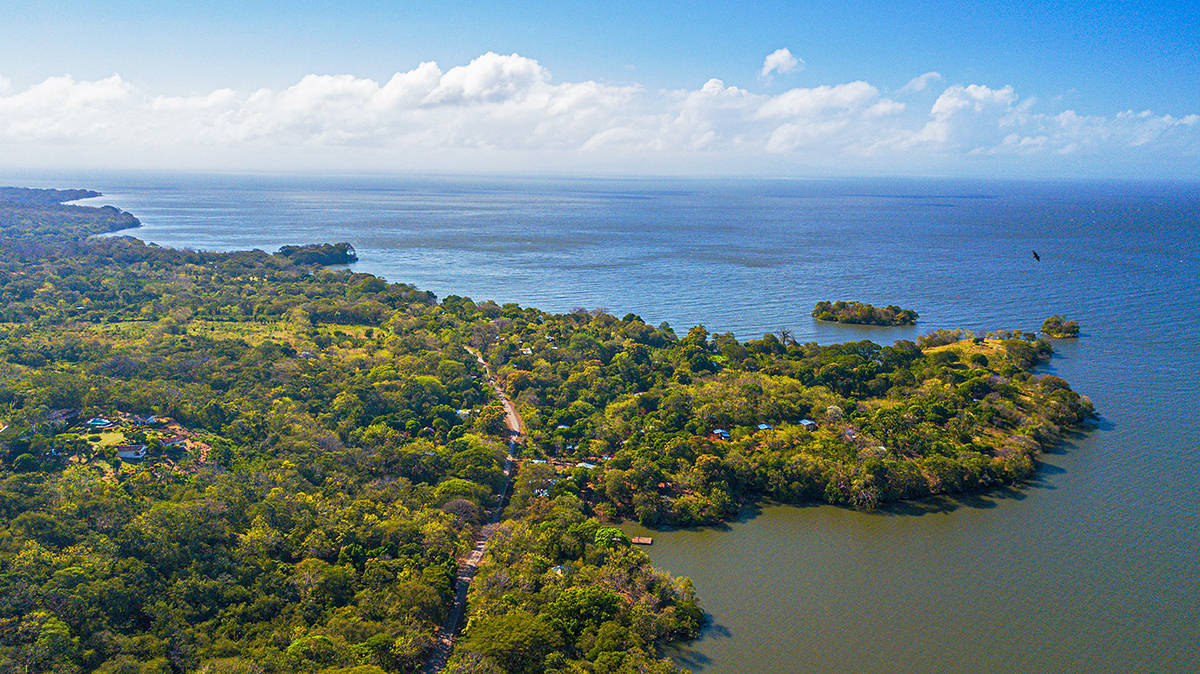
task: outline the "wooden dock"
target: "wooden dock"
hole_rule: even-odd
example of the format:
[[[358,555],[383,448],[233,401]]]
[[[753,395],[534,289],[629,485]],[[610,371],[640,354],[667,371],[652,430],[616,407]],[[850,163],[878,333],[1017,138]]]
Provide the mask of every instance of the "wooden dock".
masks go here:
[[[636,545],[644,545],[648,546],[652,545],[653,541],[652,537],[632,537],[631,542]]]

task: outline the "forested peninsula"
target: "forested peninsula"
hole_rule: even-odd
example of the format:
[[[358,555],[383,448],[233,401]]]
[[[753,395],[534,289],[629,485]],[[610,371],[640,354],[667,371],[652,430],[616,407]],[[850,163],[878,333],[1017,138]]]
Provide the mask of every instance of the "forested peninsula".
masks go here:
[[[0,189],[0,611],[0,671],[200,672],[419,672],[445,641],[459,565],[484,530],[488,542],[469,594],[465,626],[444,671],[670,672],[663,646],[698,636],[703,616],[690,581],[665,575],[609,523],[632,517],[651,525],[716,523],[757,499],[877,508],[890,502],[1017,483],[1033,474],[1036,454],[1093,415],[1091,404],[1061,379],[1032,372],[1051,347],[1031,333],[942,331],[887,347],[865,342],[823,346],[769,334],[746,342],[696,326],[680,336],[669,326],[599,311],[561,314],[431,293],[364,274],[319,266],[341,245],[296,247],[308,253],[202,253],[161,248],[126,237],[90,236],[137,226],[137,218],[116,209],[61,205],[91,192]],[[525,434],[514,438],[483,364],[467,348],[476,350],[524,421]],[[510,447],[518,465],[506,508],[507,470]]]

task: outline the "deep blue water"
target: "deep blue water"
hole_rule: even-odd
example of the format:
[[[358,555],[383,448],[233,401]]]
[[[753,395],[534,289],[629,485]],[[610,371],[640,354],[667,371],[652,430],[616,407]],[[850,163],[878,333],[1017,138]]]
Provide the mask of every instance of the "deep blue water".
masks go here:
[[[1039,183],[938,180],[842,180],[832,181],[201,176],[197,175],[63,174],[0,176],[5,184],[96,188],[106,195],[95,200],[135,212],[145,227],[128,233],[162,245],[219,250],[343,240],[354,243],[362,260],[353,267],[434,291],[564,311],[581,306],[671,323],[679,332],[696,323],[747,338],[786,328],[802,340],[829,342],[866,338],[887,343],[942,327],[1036,329],[1048,315],[1059,312],[1082,322],[1083,339],[1062,344],[1050,367],[1091,398],[1103,415],[1100,426],[1047,458],[1038,480],[1015,497],[987,499],[922,516],[868,515],[824,508],[786,509],[736,524],[731,532],[666,534],[650,553],[670,571],[694,576],[719,629],[696,644],[688,663],[715,672],[797,668],[874,670],[1182,670],[1200,668],[1200,474],[1200,403],[1200,185],[1192,183]],[[916,309],[922,317],[915,329],[864,329],[814,323],[808,312],[821,299],[855,299]],[[760,599],[776,608],[750,611],[738,600],[770,573],[754,567],[755,550],[774,550],[772,563],[807,588],[820,567],[824,592],[843,599],[836,622],[809,597],[777,590]],[[802,647],[778,615],[792,616],[808,635]],[[928,601],[917,620],[910,614],[917,595]],[[718,536],[706,548],[695,536]]]

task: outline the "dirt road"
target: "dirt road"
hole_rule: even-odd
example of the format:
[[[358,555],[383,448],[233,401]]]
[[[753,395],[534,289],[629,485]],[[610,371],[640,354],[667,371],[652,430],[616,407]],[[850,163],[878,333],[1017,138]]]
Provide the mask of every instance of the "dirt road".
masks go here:
[[[470,585],[486,552],[488,540],[497,527],[509,499],[511,486],[518,465],[511,450],[505,464],[506,484],[494,508],[489,514],[488,523],[476,534],[471,552],[461,561],[456,577],[455,600],[446,622],[441,630],[433,651],[423,671],[427,674],[435,674],[445,667],[461,629],[467,606],[467,597]],[[468,351],[483,365],[488,381],[497,397],[503,404],[506,414],[506,425],[512,433],[511,442],[515,445],[524,445],[524,426],[512,403],[499,386],[491,372],[490,368],[477,350],[467,347]]]
[[[488,382],[506,411],[506,424],[513,436],[513,440],[518,444],[524,444],[525,440],[524,434],[525,430],[523,422],[519,416],[514,405],[499,385],[492,372],[489,365],[483,358],[479,351],[471,347],[466,347],[467,351],[471,353],[484,368]]]

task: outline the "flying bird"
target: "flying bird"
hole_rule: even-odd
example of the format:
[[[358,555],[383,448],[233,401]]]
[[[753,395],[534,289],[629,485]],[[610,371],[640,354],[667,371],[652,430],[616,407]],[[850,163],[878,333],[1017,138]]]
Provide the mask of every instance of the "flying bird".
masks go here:
[[[1040,257],[1036,250],[1032,251],[1035,260],[1040,262]]]

